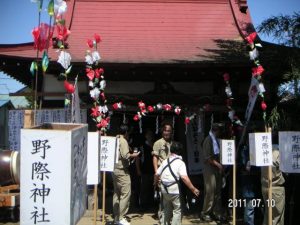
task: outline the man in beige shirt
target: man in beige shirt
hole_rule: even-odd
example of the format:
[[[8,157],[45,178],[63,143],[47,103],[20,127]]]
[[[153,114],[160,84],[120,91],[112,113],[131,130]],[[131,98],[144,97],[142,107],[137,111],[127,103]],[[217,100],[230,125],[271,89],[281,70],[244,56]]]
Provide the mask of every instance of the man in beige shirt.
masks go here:
[[[129,168],[129,163],[131,158],[137,157],[140,153],[130,153],[129,146],[127,141],[128,137],[128,125],[122,124],[119,130],[119,136],[118,134],[120,144],[119,149],[119,157],[118,161],[115,165],[115,168],[113,174],[113,183],[114,187],[113,204],[114,219],[114,223],[120,225],[130,225],[130,223],[126,220],[125,216],[128,211],[129,207],[131,192],[131,183],[129,171],[128,166]]]
[[[153,158],[154,176],[157,172],[158,168],[165,159],[169,157],[170,153],[170,147],[172,143],[173,128],[171,124],[169,123],[164,123],[162,127],[162,138],[156,141],[153,146],[153,150],[152,152]],[[164,219],[163,210],[163,206],[162,197],[160,194],[160,203],[158,213],[159,220],[160,224],[163,224]]]

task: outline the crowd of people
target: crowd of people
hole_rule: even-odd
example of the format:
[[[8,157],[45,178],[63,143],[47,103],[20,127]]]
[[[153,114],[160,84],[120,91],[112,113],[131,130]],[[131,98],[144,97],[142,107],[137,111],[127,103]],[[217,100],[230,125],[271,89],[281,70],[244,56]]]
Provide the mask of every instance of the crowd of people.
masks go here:
[[[113,184],[114,188],[113,203],[113,210],[114,224],[123,225],[130,225],[126,217],[129,208],[132,186],[130,172],[130,164],[136,175],[134,178],[135,188],[135,203],[143,210],[155,205],[155,199],[159,199],[158,204],[157,220],[160,225],[181,225],[183,213],[185,196],[185,189],[189,189],[191,193],[196,199],[203,198],[203,204],[200,216],[201,221],[208,222],[214,221],[226,223],[232,219],[230,207],[228,203],[231,197],[230,190],[224,196],[224,179],[230,179],[230,169],[220,163],[220,152],[219,139],[223,133],[220,124],[212,124],[211,128],[207,136],[201,144],[203,162],[203,187],[195,187],[188,176],[186,164],[182,157],[184,150],[183,144],[173,140],[173,128],[171,123],[166,122],[162,125],[161,132],[161,138],[154,142],[155,136],[151,129],[145,129],[143,136],[143,140],[131,147],[129,126],[124,124],[120,126],[118,137],[120,140],[119,157],[113,173]],[[239,186],[240,194],[243,204],[236,206],[243,208],[243,220],[245,225],[263,224],[267,224],[268,216],[268,208],[261,208],[262,205],[268,206],[268,183],[266,173],[266,168],[262,167],[260,172],[260,168],[251,166],[249,160],[249,146],[246,138],[244,143],[238,150],[237,158],[238,174],[240,179]],[[284,178],[279,168],[279,156],[278,146],[274,145],[273,156],[273,165],[272,169],[273,175],[272,181],[273,191],[272,199],[275,203],[272,207],[272,215],[273,225],[284,225],[284,207],[285,203]],[[258,200],[260,197],[265,204],[258,205],[253,203],[253,199]],[[261,216],[254,216],[259,213]],[[229,173],[229,177],[224,175]],[[261,185],[258,183],[261,179]]]

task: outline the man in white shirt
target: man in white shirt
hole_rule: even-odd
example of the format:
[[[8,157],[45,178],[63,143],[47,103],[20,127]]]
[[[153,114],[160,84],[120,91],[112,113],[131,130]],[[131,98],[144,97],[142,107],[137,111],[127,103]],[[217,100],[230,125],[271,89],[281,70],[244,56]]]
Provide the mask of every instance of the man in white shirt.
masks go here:
[[[186,186],[191,190],[194,195],[198,197],[200,193],[198,189],[194,187],[189,178],[187,174],[186,166],[182,159],[180,155],[182,149],[182,145],[177,142],[173,142],[170,148],[170,156],[162,162],[161,166],[158,169],[155,176],[155,181],[156,183],[160,181],[162,195],[163,201],[164,214],[163,225],[181,225],[182,216],[181,209],[180,196],[180,192],[179,179],[182,179]],[[172,222],[170,221],[172,217]]]

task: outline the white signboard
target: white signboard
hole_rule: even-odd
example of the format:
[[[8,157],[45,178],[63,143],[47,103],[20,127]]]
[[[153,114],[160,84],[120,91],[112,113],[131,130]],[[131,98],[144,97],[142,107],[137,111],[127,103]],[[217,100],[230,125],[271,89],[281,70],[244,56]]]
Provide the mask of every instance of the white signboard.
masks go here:
[[[235,163],[235,144],[234,140],[220,140],[221,154],[220,153],[221,159],[221,164],[224,165],[234,165]]]
[[[100,136],[99,132],[88,132],[88,144],[87,163],[88,168],[87,179],[87,184],[90,185],[99,184],[100,182]]]
[[[44,124],[42,126],[21,130],[21,167],[20,172],[21,182],[20,225],[75,225],[84,213],[86,208],[86,189],[87,167],[87,125],[79,124]]]
[[[272,165],[272,146],[271,133],[250,133],[249,136],[249,148],[250,160],[250,164],[256,166],[268,166]]]
[[[279,132],[279,141],[280,161],[280,170],[287,173],[300,173],[300,132]]]
[[[117,153],[119,150],[119,139],[115,137],[105,136],[101,136],[100,155],[100,170],[103,171],[110,171],[110,172],[114,171],[114,167],[117,155]]]

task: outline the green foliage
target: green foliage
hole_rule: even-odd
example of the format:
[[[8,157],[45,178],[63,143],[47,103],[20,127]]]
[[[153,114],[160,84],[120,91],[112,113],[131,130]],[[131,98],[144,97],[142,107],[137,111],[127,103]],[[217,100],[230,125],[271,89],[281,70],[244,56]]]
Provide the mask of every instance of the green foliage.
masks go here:
[[[280,44],[282,44],[286,46],[295,47],[300,47],[300,13],[295,11],[293,15],[285,15],[273,16],[263,21],[257,28],[258,32],[266,34],[268,36],[273,36],[276,41]]]
[[[268,126],[272,128],[272,130],[284,130],[288,129],[288,127],[287,116],[283,110],[278,110],[277,106],[275,106],[272,110],[270,114],[270,116],[267,121]]]

